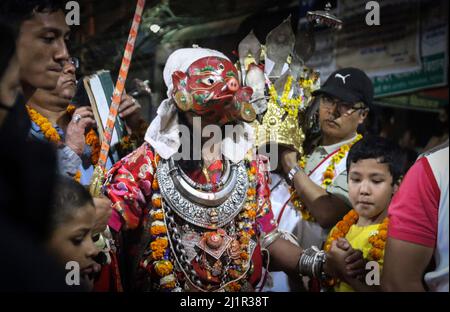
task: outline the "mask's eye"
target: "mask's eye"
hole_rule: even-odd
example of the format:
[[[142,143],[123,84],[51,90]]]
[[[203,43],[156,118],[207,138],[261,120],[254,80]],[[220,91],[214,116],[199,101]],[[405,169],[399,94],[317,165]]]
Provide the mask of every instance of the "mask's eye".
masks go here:
[[[221,62],[218,66],[220,70],[224,70],[225,67],[224,66]]]
[[[207,85],[211,86],[212,85],[216,82],[216,79],[213,77],[210,77],[202,79],[202,82]]]

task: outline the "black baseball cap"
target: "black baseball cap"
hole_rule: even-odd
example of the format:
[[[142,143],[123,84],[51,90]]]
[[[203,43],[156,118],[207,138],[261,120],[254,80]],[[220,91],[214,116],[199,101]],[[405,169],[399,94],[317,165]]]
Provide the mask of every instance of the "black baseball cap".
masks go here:
[[[312,95],[317,96],[315,95],[323,94],[340,99],[340,100],[351,103],[362,102],[369,108],[371,108],[374,94],[373,85],[369,77],[360,69],[350,67],[337,70],[330,75],[321,88],[313,92]]]

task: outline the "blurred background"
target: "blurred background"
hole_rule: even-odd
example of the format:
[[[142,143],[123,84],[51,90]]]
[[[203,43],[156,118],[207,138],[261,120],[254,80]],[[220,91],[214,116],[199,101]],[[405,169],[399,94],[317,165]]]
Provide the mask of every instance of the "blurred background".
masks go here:
[[[366,17],[370,10],[366,10],[367,1],[355,0],[330,1],[310,0],[172,0],[160,1],[148,0],[139,33],[127,83],[127,91],[135,93],[144,107],[145,118],[150,122],[165,94],[162,72],[166,59],[173,50],[182,47],[189,47],[194,44],[222,51],[235,61],[239,42],[252,30],[263,45],[267,34],[290,15],[297,44],[304,44],[311,53],[305,60],[307,66],[319,70],[322,83],[335,68],[351,66],[361,68],[368,73],[374,83],[378,121],[378,133],[395,140],[408,151],[412,159],[419,153],[446,140],[448,136],[448,0],[380,0],[380,25],[367,26]],[[117,75],[135,8],[136,2],[132,0],[79,0],[81,12],[81,26],[75,26],[71,49],[73,56],[80,57],[81,65],[78,76],[88,75],[102,69],[110,70],[114,80]],[[323,27],[308,32],[306,17],[307,11],[324,10],[327,3],[331,4],[331,13],[343,21],[343,28],[338,31]],[[148,82],[152,93],[141,92],[136,83],[135,78]]]

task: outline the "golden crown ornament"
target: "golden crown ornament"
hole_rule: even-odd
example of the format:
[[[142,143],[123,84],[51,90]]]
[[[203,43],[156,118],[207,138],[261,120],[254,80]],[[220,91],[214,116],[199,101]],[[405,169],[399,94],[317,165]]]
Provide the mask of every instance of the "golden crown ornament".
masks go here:
[[[312,91],[320,87],[320,81],[318,73],[304,66],[303,62],[299,62],[299,57],[294,49],[295,39],[290,23],[290,17],[269,33],[266,39],[266,46],[257,47],[255,43],[259,43],[252,32],[241,42],[239,52],[244,54],[240,61],[245,63],[237,67],[241,69],[241,75],[244,84],[256,90],[253,95],[251,101],[259,118],[252,123],[255,131],[256,148],[261,148],[271,143],[275,143],[295,150],[303,155],[303,144],[305,137],[302,121],[306,109],[310,103]],[[259,63],[248,64],[250,60],[258,60],[265,59],[264,70]],[[283,41],[277,40],[280,36],[287,39]],[[263,55],[253,55],[257,51]],[[281,74],[273,75],[282,69]],[[267,49],[269,53],[264,53]]]

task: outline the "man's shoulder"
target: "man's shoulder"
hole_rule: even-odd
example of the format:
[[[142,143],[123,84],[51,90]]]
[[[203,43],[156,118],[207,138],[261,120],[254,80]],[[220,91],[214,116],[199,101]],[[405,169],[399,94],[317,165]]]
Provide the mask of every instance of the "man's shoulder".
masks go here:
[[[420,155],[419,155],[418,159],[425,157],[428,157],[435,154],[444,155],[444,154],[448,155],[449,144],[449,140],[448,140],[442,144],[439,145]]]

